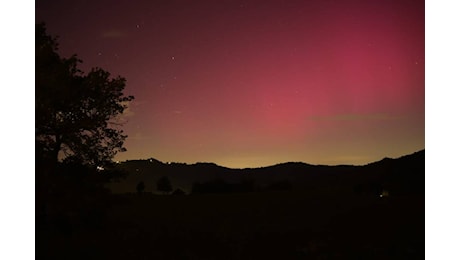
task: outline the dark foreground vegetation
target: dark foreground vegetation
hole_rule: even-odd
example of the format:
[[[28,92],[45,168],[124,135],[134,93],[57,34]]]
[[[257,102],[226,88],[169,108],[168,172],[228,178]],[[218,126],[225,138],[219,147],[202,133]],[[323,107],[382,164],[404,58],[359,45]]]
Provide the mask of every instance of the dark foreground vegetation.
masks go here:
[[[321,178],[317,178],[317,189],[303,188],[294,183],[289,187],[282,181],[279,189],[269,186],[265,189],[251,189],[257,182],[237,182],[231,186],[230,181],[201,181],[202,189],[187,195],[183,193],[163,192],[156,194],[145,191],[127,194],[112,194],[101,185],[98,190],[81,189],[81,185],[67,185],[50,205],[55,208],[37,220],[37,256],[42,256],[46,259],[424,259],[424,192],[422,179],[424,175],[424,151],[398,159],[388,159],[369,165],[374,171],[361,178],[359,174],[344,175],[340,185],[324,186]],[[420,176],[411,182],[407,176]],[[396,170],[401,176],[394,177]],[[383,186],[388,190],[380,190]]]
[[[42,256],[46,259],[422,259],[424,255],[424,198],[419,196],[385,197],[374,197],[349,194],[325,194],[318,196],[305,191],[276,191],[266,192],[169,196],[145,194],[139,195],[109,195],[103,203],[96,202],[81,211],[72,215],[58,214],[44,223],[37,223],[37,256]],[[78,207],[73,205],[68,208]]]

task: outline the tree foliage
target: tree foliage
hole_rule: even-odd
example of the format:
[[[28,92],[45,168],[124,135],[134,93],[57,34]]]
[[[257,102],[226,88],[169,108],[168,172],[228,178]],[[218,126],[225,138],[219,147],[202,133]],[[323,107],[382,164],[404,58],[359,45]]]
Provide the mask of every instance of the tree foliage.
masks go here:
[[[36,142],[37,156],[56,162],[60,160],[75,162],[87,165],[103,165],[111,161],[116,153],[125,151],[123,144],[126,137],[120,127],[120,118],[128,103],[135,97],[123,95],[123,91],[125,87],[126,80],[120,76],[113,78],[110,73],[100,68],[94,68],[86,74],[76,67],[81,61],[75,55],[68,58],[61,58],[58,53],[58,46],[56,38],[49,36],[43,24],[37,24],[35,41],[36,69],[36,97],[35,108]]]
[[[178,188],[171,194],[174,195],[179,196],[186,195],[185,191],[181,190],[183,189]]]
[[[143,193],[145,189],[145,185],[143,181],[141,181],[137,184],[136,189],[138,193]]]
[[[157,190],[162,192],[164,193],[168,193],[172,191],[172,186],[170,181],[168,177],[164,176],[160,178],[157,183]]]

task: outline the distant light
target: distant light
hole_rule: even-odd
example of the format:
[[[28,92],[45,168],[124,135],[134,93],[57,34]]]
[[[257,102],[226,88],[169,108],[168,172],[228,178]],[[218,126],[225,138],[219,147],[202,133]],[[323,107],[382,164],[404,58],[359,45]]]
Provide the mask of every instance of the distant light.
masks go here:
[[[101,166],[97,166],[96,169],[99,171],[103,171],[104,169],[105,168]]]
[[[120,161],[116,161],[117,164],[120,164]]]
[[[383,190],[380,195],[380,197],[389,197],[389,191],[387,190]]]
[[[153,159],[148,160],[152,163],[153,161]]]

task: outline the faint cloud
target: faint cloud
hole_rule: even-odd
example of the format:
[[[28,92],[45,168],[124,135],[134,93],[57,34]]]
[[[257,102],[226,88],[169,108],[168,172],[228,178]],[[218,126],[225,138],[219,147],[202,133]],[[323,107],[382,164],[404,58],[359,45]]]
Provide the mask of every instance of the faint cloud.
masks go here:
[[[120,30],[108,30],[110,31],[106,31],[101,34],[101,37],[106,38],[121,38],[126,37],[126,33],[125,33]]]
[[[396,116],[380,113],[377,113],[373,114],[341,114],[326,116],[313,116],[309,118],[310,120],[315,121],[373,121],[392,120],[396,120],[401,119],[401,116]]]

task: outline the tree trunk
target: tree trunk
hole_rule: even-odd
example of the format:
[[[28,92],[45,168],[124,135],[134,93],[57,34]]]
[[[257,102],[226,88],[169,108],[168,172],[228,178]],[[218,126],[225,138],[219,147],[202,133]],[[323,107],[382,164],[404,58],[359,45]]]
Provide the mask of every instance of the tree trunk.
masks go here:
[[[61,151],[62,140],[62,136],[58,134],[56,134],[55,137],[56,141],[53,150],[53,162],[55,166],[57,165],[59,158],[58,159],[59,153],[60,149]]]

